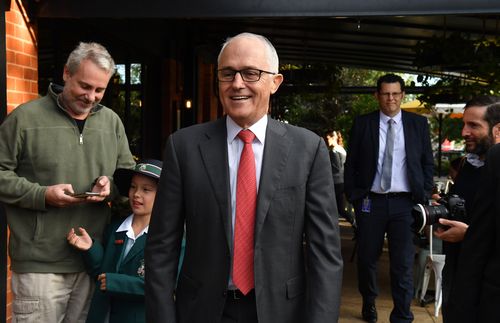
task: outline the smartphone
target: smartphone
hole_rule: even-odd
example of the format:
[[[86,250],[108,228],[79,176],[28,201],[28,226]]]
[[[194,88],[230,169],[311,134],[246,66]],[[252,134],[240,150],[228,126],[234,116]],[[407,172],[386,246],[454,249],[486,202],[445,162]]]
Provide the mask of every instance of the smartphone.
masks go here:
[[[91,196],[98,196],[101,194],[97,192],[84,192],[82,193],[72,193],[74,194],[68,193],[68,195],[69,195],[76,198],[85,198]]]

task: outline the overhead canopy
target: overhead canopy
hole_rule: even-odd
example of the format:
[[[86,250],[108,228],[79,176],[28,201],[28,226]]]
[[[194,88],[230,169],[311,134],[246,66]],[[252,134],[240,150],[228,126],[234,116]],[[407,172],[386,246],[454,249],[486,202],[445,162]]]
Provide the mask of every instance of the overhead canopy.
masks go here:
[[[415,1],[387,0],[383,1],[377,0],[278,0],[272,1],[196,0],[173,1],[157,0],[122,0],[118,2],[110,0],[94,0],[78,1],[56,0],[47,1],[39,0],[40,5],[39,16],[44,17],[55,17],[66,18],[70,17],[93,18],[99,17],[106,18],[197,18],[248,17],[305,17],[380,16],[464,14],[500,13],[500,2],[489,0],[423,0]]]
[[[216,54],[224,38],[243,31],[255,32],[267,36],[276,47],[282,63],[309,64],[318,62],[375,69],[415,73],[415,45],[419,42],[457,32],[474,39],[499,36],[500,1],[482,0],[426,0],[412,1],[390,0],[308,0],[245,1],[223,0],[214,1],[198,0],[170,1],[160,0],[145,0],[141,1],[123,0],[118,2],[109,0],[70,1],[64,0],[24,0],[29,2],[33,13],[42,20],[73,22],[83,27],[96,26],[103,34],[115,29],[123,40],[130,42],[130,48],[146,49],[152,46],[163,46],[154,40],[165,39],[167,34],[179,35],[179,30],[190,30],[196,41],[203,46],[213,46]],[[428,72],[440,74],[440,68],[434,68]]]

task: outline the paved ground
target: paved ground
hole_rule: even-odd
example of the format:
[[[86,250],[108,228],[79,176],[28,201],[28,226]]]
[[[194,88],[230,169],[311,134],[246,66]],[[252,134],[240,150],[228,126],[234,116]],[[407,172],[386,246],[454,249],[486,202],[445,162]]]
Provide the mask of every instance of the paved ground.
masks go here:
[[[357,282],[355,262],[351,262],[350,260],[354,245],[352,239],[352,230],[349,224],[341,219],[342,252],[344,261],[344,273],[342,294],[340,320],[341,323],[362,322],[361,313],[362,300],[357,288]],[[389,316],[392,309],[392,302],[390,288],[388,256],[387,249],[384,251],[379,262],[379,282],[380,294],[376,302],[379,318],[378,322],[382,323],[389,322]],[[430,304],[425,307],[420,307],[415,299],[412,309],[415,318],[414,322],[419,323],[436,322],[441,323],[442,319],[441,314],[438,318],[434,317],[434,305]],[[431,285],[429,288],[435,288]]]

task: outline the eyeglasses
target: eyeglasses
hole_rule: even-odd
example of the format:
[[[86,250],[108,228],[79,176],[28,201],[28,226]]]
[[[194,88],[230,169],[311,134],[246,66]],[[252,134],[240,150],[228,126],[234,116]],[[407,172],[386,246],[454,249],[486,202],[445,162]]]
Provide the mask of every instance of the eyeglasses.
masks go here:
[[[223,82],[230,82],[234,81],[236,73],[239,73],[244,82],[256,82],[260,80],[262,73],[270,74],[275,76],[276,73],[266,71],[257,69],[251,69],[235,70],[226,68],[224,69],[217,70],[217,77],[218,81]]]
[[[378,95],[384,97],[384,98],[388,98],[392,96],[392,97],[397,99],[401,97],[403,93],[404,92],[384,92],[380,93],[379,91]]]

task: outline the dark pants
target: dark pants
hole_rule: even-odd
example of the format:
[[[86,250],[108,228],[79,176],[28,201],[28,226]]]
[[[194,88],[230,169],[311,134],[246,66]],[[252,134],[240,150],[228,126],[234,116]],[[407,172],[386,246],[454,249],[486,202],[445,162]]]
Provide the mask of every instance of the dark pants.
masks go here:
[[[443,323],[453,323],[448,317],[450,310],[450,296],[452,288],[457,267],[458,259],[460,248],[461,243],[456,243],[450,246],[450,243],[446,243],[446,249],[445,253],[446,257],[445,261],[445,265],[442,271],[442,306],[441,310],[443,318]]]
[[[383,248],[385,234],[387,234],[389,249],[391,288],[394,306],[390,316],[390,322],[410,322],[414,319],[410,308],[413,296],[413,268],[415,253],[415,248],[413,242],[413,232],[411,228],[413,221],[411,210],[414,204],[408,194],[392,195],[370,194],[371,205],[370,212],[361,212],[361,201],[355,202],[356,218],[358,225],[358,286],[364,302],[374,302],[378,294],[377,275],[377,263]]]
[[[256,307],[255,293],[253,289],[248,294],[244,296],[238,291],[228,291],[227,295],[224,309],[221,323],[258,323]]]

